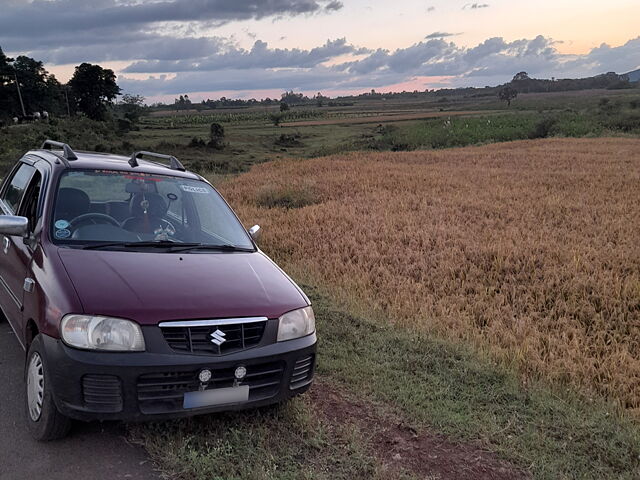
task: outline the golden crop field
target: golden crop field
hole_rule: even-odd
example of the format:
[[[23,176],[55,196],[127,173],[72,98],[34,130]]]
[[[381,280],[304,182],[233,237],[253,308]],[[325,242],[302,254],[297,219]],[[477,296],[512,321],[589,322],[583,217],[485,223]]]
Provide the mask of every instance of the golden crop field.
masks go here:
[[[523,379],[541,377],[606,396],[636,414],[640,414],[640,141],[636,139],[557,139],[540,141],[527,141],[451,150],[402,153],[357,153],[302,161],[284,160],[252,167],[251,172],[222,184],[221,189],[247,224],[259,223],[264,228],[262,247],[298,279],[324,286],[336,299],[376,319],[426,331],[453,341],[463,340],[522,371]]]

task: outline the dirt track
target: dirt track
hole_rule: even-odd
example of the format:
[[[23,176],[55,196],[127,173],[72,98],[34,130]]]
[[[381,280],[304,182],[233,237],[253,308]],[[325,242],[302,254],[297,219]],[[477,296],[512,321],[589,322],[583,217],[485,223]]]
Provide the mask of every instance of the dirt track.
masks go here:
[[[520,480],[530,478],[528,474],[476,445],[454,442],[442,436],[414,430],[411,426],[405,424],[388,412],[380,416],[372,406],[348,396],[323,381],[318,381],[310,393],[314,403],[328,421],[337,424],[353,423],[368,436],[376,457],[381,460],[387,470],[399,474],[403,471],[410,471],[419,478],[432,478],[452,480],[472,479],[477,480]]]

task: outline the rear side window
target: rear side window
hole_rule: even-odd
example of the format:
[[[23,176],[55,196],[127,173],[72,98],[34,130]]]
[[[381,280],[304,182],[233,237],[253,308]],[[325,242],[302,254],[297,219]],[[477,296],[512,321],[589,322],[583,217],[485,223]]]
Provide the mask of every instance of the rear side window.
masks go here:
[[[15,214],[19,206],[28,184],[36,168],[26,164],[22,164],[18,169],[14,175],[4,194],[3,199],[10,211]]]

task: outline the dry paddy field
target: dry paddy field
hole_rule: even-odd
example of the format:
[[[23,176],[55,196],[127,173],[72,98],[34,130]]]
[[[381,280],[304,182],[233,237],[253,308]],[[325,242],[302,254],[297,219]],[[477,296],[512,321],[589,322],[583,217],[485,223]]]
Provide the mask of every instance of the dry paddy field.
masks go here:
[[[298,279],[325,287],[334,299],[371,318],[468,344],[519,370],[524,379],[542,378],[604,396],[640,416],[640,143],[639,139],[607,139],[526,141],[453,150],[403,153],[358,153],[302,161],[286,160],[256,166],[248,173],[222,184],[220,188],[246,222],[259,223],[265,228],[261,246]]]

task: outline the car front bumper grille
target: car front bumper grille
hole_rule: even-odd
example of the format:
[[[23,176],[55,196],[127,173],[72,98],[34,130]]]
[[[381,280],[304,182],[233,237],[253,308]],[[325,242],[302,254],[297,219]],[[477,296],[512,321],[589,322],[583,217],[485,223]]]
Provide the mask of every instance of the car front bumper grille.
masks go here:
[[[181,327],[161,326],[162,333],[170,348],[176,352],[201,354],[220,355],[237,352],[254,347],[260,343],[263,337],[267,321],[241,323],[219,324],[208,326],[185,326]]]
[[[199,370],[175,372],[169,371],[165,372],[145,374],[140,376],[137,383],[137,394],[139,407],[142,413],[147,414],[163,413],[182,410],[184,393],[198,391],[201,385],[198,379]],[[246,366],[247,372],[240,384],[250,386],[249,401],[263,400],[277,395],[279,390],[285,367],[284,362],[271,362]],[[212,378],[205,389],[210,389],[232,387],[235,381],[234,368],[225,368],[221,369],[211,368]]]
[[[85,406],[93,411],[108,413],[116,413],[122,411],[123,405],[122,385],[119,377],[112,375],[84,375],[82,378],[82,389],[83,399]]]

